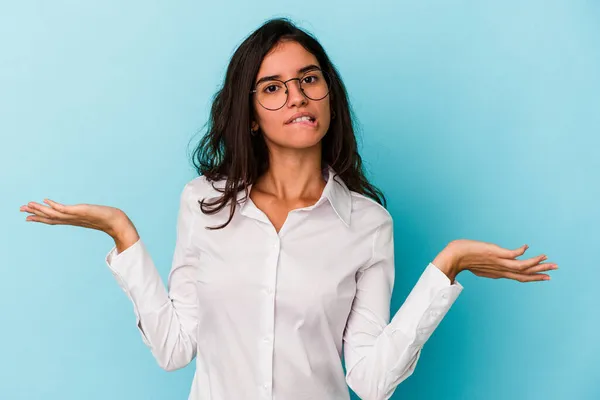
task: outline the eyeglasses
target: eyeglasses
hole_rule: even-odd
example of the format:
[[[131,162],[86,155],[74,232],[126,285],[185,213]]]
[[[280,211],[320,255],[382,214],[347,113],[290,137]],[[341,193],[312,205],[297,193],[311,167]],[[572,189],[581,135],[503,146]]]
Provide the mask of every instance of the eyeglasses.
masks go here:
[[[294,80],[298,81],[301,92],[308,98],[316,101],[325,98],[329,92],[329,82],[328,75],[323,71],[319,69],[315,69],[307,72],[299,78],[292,78],[286,81],[274,79],[261,82],[249,93],[255,94],[258,101],[261,106],[268,110],[274,111],[280,109],[287,103],[289,90],[288,89],[287,83]]]

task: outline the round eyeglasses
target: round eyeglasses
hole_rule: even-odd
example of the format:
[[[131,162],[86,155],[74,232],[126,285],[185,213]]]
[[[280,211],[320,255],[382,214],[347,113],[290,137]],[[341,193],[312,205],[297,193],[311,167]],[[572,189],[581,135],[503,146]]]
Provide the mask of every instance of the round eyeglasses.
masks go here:
[[[301,92],[308,98],[316,101],[325,98],[329,92],[329,82],[328,75],[323,71],[319,69],[315,69],[307,72],[299,78],[294,78],[284,81],[273,79],[263,80],[259,81],[255,88],[250,93],[255,95],[259,103],[263,108],[273,111],[280,109],[287,103],[289,90],[288,89],[287,83],[294,80],[298,81]]]

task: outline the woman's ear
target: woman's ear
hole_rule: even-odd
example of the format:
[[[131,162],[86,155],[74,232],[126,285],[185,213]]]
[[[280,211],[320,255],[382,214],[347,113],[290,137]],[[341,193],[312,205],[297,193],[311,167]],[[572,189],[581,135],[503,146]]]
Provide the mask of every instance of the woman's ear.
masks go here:
[[[252,121],[251,126],[251,130],[253,131],[257,131],[259,128],[259,126],[257,122],[256,121]]]

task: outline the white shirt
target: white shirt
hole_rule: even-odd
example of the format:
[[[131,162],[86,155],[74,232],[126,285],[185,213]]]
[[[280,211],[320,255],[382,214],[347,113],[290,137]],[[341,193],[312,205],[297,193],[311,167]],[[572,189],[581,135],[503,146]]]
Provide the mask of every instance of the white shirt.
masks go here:
[[[177,225],[177,238],[167,290],[142,239],[117,255],[116,245],[106,256],[106,263],[133,304],[137,325],[143,340],[163,369],[170,371],[187,366],[195,357],[196,369],[189,400],[252,400],[263,399],[286,400],[346,400],[350,398],[347,384],[360,398],[370,400],[389,399],[399,383],[412,374],[423,346],[461,292],[463,287],[455,280],[454,285],[440,269],[429,263],[407,298],[390,322],[390,301],[395,277],[392,217],[387,210],[371,199],[349,190],[339,177],[332,179],[334,170],[326,166],[322,173],[327,182],[321,197],[315,205],[291,211],[279,233],[261,210],[243,192],[237,196],[240,203],[230,224],[222,230],[208,230],[203,227],[220,225],[228,219],[229,205],[215,215],[203,215],[197,200],[220,195],[203,176],[192,179],[182,190]],[[214,184],[223,188],[224,180]],[[342,359],[348,371],[344,375]]]

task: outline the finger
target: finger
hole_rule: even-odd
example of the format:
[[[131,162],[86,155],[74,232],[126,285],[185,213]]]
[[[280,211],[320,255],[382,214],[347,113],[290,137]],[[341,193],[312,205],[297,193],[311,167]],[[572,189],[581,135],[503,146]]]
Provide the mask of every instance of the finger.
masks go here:
[[[48,217],[42,217],[34,215],[31,215],[26,218],[27,223],[32,221],[45,223],[51,225],[66,225],[82,227],[92,229],[100,230],[100,228],[95,225],[82,221],[75,219],[69,220],[59,219],[55,219]]]
[[[515,260],[497,259],[494,264],[479,264],[475,266],[471,266],[468,270],[475,270],[484,271],[488,273],[501,275],[506,273],[529,274],[528,270],[531,268],[535,268],[540,265],[538,262],[539,258],[535,258],[535,262],[530,262],[527,267],[522,268],[518,263],[522,260]]]
[[[64,205],[49,199],[44,199],[44,203],[48,204],[51,208],[64,214],[69,214],[68,207]]]
[[[64,218],[68,215],[55,210],[51,207],[34,203],[32,208],[39,211],[45,215],[42,215],[48,218],[59,219],[66,219]]]
[[[22,210],[25,211],[29,212],[36,215],[44,217],[48,217],[48,215],[38,206],[32,202],[31,201],[28,205],[22,206]]]
[[[44,202],[54,209],[64,214],[71,215],[78,215],[82,214],[82,208],[83,204],[71,205],[65,205],[54,201],[50,199],[45,199]]]
[[[536,265],[523,270],[522,273],[527,274],[536,273],[546,271],[554,270],[559,269],[557,265],[553,263],[541,263],[543,264]]]
[[[31,222],[37,222],[44,223],[50,225],[63,225],[66,223],[64,222],[59,220],[55,220],[50,218],[43,217],[35,215],[31,215],[26,218],[26,221]]]
[[[546,255],[542,254],[535,257],[528,259],[524,260],[502,259],[497,260],[498,264],[506,269],[511,271],[522,272],[522,271],[535,266],[541,262],[547,259]]]
[[[502,278],[506,278],[519,281],[520,282],[530,282],[539,281],[550,280],[550,276],[546,274],[525,274],[510,272],[506,272],[502,273]]]
[[[548,275],[542,274],[533,274],[529,275],[505,272],[503,273],[491,270],[475,269],[470,269],[471,272],[478,276],[483,277],[494,279],[499,279],[499,278],[515,280],[522,282],[542,281],[551,279]]]
[[[499,255],[499,257],[507,259],[513,259],[523,255],[525,252],[529,247],[528,245],[524,245],[518,248],[513,250],[511,249],[506,249],[494,244],[494,246]]]

